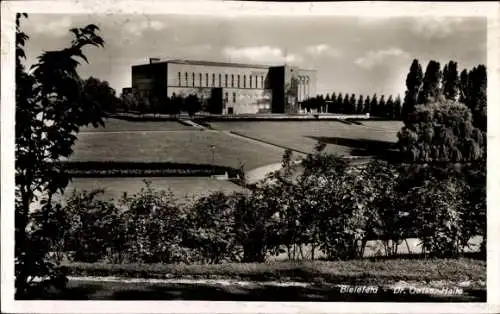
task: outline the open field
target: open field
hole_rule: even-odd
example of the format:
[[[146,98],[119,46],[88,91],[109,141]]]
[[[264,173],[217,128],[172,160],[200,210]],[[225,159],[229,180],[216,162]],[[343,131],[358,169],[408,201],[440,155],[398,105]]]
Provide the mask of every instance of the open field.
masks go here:
[[[119,200],[125,191],[129,196],[139,192],[141,188],[145,187],[143,180],[146,179],[151,182],[151,187],[156,190],[170,190],[179,201],[184,201],[186,197],[198,197],[207,195],[212,192],[221,191],[225,193],[230,193],[236,191],[242,191],[242,188],[235,184],[230,182],[208,178],[196,177],[173,177],[159,178],[124,177],[120,178],[74,178],[66,190],[65,197],[68,197],[75,189],[79,191],[85,190],[90,191],[96,189],[104,189],[105,191],[101,198],[105,200]]]
[[[397,132],[401,126],[401,122],[381,121],[359,122],[362,124],[350,124],[346,122],[334,121],[319,121],[283,122],[253,121],[255,122],[213,122],[210,124],[213,128],[221,130],[228,130],[246,136],[307,153],[312,151],[317,141],[321,141],[327,144],[327,152],[342,155],[351,155],[358,156],[377,155],[381,150],[390,148],[397,140]]]
[[[109,118],[105,120],[105,127],[94,128],[91,126],[82,128],[80,132],[105,132],[128,131],[163,131],[186,130],[192,130],[192,127],[184,125],[176,121],[129,121],[118,119]]]
[[[389,132],[394,132],[394,134],[398,134],[396,133],[404,126],[403,122],[399,121],[383,121],[368,120],[364,121],[359,121],[362,125],[368,128],[378,129],[381,130],[385,130]]]
[[[205,164],[212,164],[212,154],[211,145],[215,146],[213,164],[238,168],[242,162],[247,170],[280,161],[283,153],[283,149],[262,145],[226,135],[222,133],[213,131],[201,131],[191,128],[186,131],[136,131],[114,132],[92,132],[79,134],[70,161],[109,161],[132,162],[163,162]]]
[[[70,161],[109,161],[132,162],[164,162],[202,164],[212,164],[211,144],[215,146],[215,153],[213,157],[213,164],[237,168],[242,164],[249,170],[280,162],[285,148],[289,148],[306,153],[311,152],[318,140],[327,143],[327,152],[341,155],[368,156],[380,155],[392,148],[397,140],[397,132],[402,124],[396,121],[365,121],[352,123],[336,121],[270,121],[216,122],[209,123],[215,130],[201,131],[174,121],[133,122],[108,118],[105,128],[93,129],[89,127],[79,134]],[[242,137],[227,135],[228,131],[241,135]],[[253,141],[244,137],[255,139]]]

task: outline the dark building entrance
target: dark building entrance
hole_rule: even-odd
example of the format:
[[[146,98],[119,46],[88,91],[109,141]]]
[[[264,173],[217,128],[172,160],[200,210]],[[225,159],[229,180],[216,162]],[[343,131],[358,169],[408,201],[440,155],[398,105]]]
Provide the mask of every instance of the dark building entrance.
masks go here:
[[[207,111],[214,114],[222,114],[223,110],[223,97],[222,88],[212,88],[211,93],[210,99],[208,101],[208,106]]]
[[[228,107],[228,114],[233,114],[234,112],[233,107]]]

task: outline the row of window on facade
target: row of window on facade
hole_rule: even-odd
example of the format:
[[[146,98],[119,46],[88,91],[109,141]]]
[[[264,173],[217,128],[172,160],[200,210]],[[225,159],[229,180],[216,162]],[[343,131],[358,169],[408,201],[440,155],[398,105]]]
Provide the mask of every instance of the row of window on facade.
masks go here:
[[[238,98],[241,99],[246,99],[244,98],[250,99],[254,99],[269,100],[269,98],[263,97],[259,95],[249,95],[239,94]],[[237,94],[238,93],[234,92],[232,94],[232,103],[236,103],[237,99]],[[224,102],[227,103],[229,102],[229,93],[227,92],[225,92],[224,98]]]
[[[237,88],[264,88],[264,75],[249,75],[248,77],[245,75],[239,75],[217,74],[219,75],[213,74],[211,76],[211,82],[209,81],[210,77],[208,73],[205,73],[204,78],[202,73],[195,74],[194,72],[190,73],[186,72],[184,74],[184,85],[183,82],[183,76],[181,72],[178,72],[178,86],[191,87],[214,87]]]

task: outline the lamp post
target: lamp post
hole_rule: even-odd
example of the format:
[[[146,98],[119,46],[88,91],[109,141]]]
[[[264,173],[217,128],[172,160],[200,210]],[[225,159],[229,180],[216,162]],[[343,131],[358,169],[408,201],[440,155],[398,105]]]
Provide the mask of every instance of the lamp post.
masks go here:
[[[211,145],[210,148],[212,156],[212,163],[211,161],[212,167],[212,171],[214,177],[215,175],[215,160],[214,162],[215,156],[215,145]]]

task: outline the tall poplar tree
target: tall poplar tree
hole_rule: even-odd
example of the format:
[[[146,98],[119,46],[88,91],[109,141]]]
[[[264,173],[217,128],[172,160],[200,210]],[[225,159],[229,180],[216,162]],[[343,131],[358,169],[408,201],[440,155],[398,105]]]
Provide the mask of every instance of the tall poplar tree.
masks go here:
[[[326,95],[324,99],[324,104],[326,108],[326,112],[330,112],[330,106],[329,102],[331,98],[330,99],[330,94],[328,93],[326,93]]]
[[[375,94],[371,97],[370,110],[370,116],[376,116],[378,111],[378,102],[377,95]]]
[[[441,86],[442,73],[440,67],[440,63],[436,61],[431,60],[428,64],[423,80],[422,90],[419,95],[418,100],[418,104],[424,104],[429,102],[436,101],[441,93]]]
[[[344,113],[348,114],[352,112],[351,111],[349,99],[349,95],[350,94],[346,93],[343,100]]]
[[[364,102],[363,111],[364,114],[369,113],[370,113],[370,111],[371,101],[370,96],[367,95]]]
[[[446,99],[455,100],[457,99],[458,92],[459,86],[459,79],[457,66],[457,62],[453,61],[450,61],[443,70],[443,93]]]
[[[336,106],[336,94],[337,93],[333,92],[330,97],[330,103],[327,104],[328,107],[327,108],[329,113],[334,113],[338,112],[338,108]]]
[[[339,93],[336,99],[336,108],[338,108],[338,112],[341,113],[345,113],[345,109],[343,105],[343,97],[342,93]]]
[[[417,104],[418,96],[422,87],[423,77],[422,67],[417,59],[414,59],[410,67],[410,69],[406,79],[406,88],[404,101],[401,114],[404,121],[406,121],[410,113],[414,111],[415,107]]]
[[[394,103],[392,95],[389,95],[386,105],[386,111],[385,109],[386,115],[387,117],[391,119],[395,119]]]
[[[354,93],[352,93],[349,101],[350,111],[350,113],[354,114],[357,113],[356,108],[356,98]]]
[[[469,86],[467,98],[465,103],[470,109],[472,111],[474,124],[475,126],[484,132],[486,132],[487,116],[487,76],[486,67],[483,65],[479,65],[471,70],[468,76]]]
[[[386,116],[387,112],[386,109],[386,104],[385,95],[382,95],[379,101],[378,106],[378,112],[377,114],[382,117]]]
[[[461,72],[460,76],[459,85],[460,94],[459,97],[459,101],[462,103],[466,103],[469,89],[469,80],[468,73],[467,69],[465,69]]]
[[[364,107],[364,99],[363,95],[359,95],[358,102],[357,100],[356,112],[357,114],[361,114],[365,111],[363,111]]]
[[[394,118],[398,120],[402,119],[401,118],[402,104],[400,95],[398,95],[395,100],[394,103],[393,112],[394,110]]]

